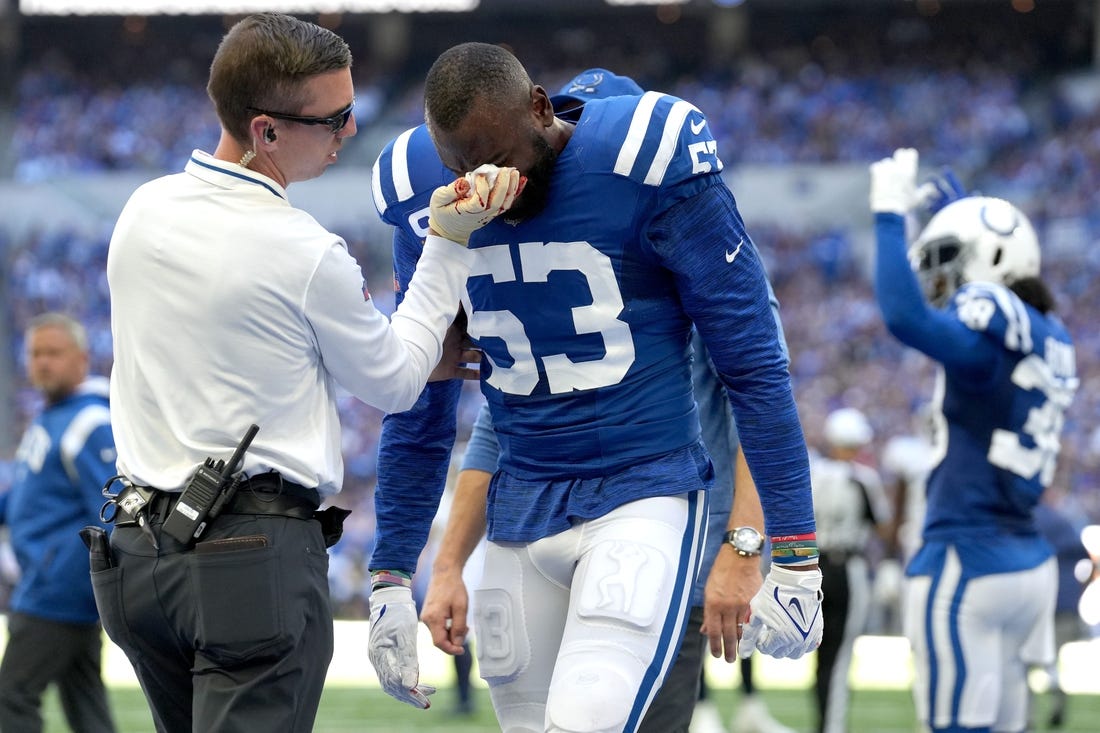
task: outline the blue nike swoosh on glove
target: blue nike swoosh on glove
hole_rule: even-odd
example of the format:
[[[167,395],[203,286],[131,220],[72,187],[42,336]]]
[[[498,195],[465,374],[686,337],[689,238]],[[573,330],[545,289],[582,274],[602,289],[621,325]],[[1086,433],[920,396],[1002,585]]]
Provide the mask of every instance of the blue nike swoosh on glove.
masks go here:
[[[820,606],[814,617],[804,628],[805,617],[804,612],[798,599],[792,597],[785,606],[779,598],[779,589],[775,587],[773,594],[776,601],[792,622],[797,630],[802,635],[803,639],[807,638],[809,634],[817,615],[820,611]],[[794,606],[800,619],[796,619],[788,609],[792,605]]]

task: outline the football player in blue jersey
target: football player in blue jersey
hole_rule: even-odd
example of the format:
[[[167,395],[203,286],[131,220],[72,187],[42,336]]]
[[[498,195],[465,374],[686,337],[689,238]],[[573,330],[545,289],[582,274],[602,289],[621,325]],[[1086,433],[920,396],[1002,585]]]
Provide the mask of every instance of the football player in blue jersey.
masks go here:
[[[445,51],[429,72],[425,88],[428,132],[450,176],[497,165],[517,168],[527,184],[505,215],[480,227],[449,206],[447,188],[434,192],[426,210],[393,212],[394,221],[428,222],[431,235],[465,240],[477,259],[462,300],[469,335],[483,351],[482,384],[501,446],[501,463],[488,492],[486,564],[476,599],[479,660],[502,730],[634,731],[677,654],[701,553],[712,468],[701,442],[691,379],[691,327],[698,329],[729,395],[772,538],[773,568],[752,603],[750,620],[731,614],[705,622],[712,646],[729,659],[756,649],[775,656],[797,657],[816,647],[821,634],[820,588],[806,450],[760,260],[721,175],[721,162],[702,113],[684,100],[655,92],[588,101],[575,124],[556,117],[549,97],[510,53],[497,46],[472,42]],[[380,454],[370,653],[384,690],[401,700],[426,707],[428,692],[417,682],[415,613],[408,584],[442,491],[453,434],[457,383],[429,389],[410,412],[386,416]],[[397,175],[375,175],[375,196],[388,202],[418,188],[409,181],[431,170],[391,159],[405,153],[408,137],[378,160]],[[399,283],[415,258],[415,251],[395,255]]]
[[[706,637],[699,634],[704,620],[704,589],[709,583],[713,613],[744,614],[761,583],[757,549],[734,546],[733,542],[751,541],[763,526],[763,515],[756,489],[741,452],[726,393],[697,333],[693,337],[693,382],[703,440],[715,469],[715,485],[709,495],[708,530],[703,560],[693,593],[688,629],[675,661],[638,730],[665,733],[686,732],[696,710],[695,700],[700,686]],[[463,569],[484,535],[487,489],[499,462],[499,446],[486,405],[478,412],[457,479],[446,532],[434,561],[429,588],[421,610],[421,618],[441,647],[462,661],[468,648],[458,652],[451,641],[467,631],[468,594]],[[598,67],[581,72],[550,99],[557,117],[576,122],[580,106],[592,99],[644,93],[634,80]],[[765,731],[790,731],[773,719],[754,691],[751,657],[740,660],[745,696],[738,706],[738,723]],[[432,161],[430,170],[438,170],[437,155],[427,135],[408,137],[404,158],[409,161]],[[777,301],[769,286],[769,300],[785,350]],[[380,158],[376,173],[381,172],[387,155],[394,155],[389,147]],[[457,665],[458,674],[469,673],[469,660]],[[446,173],[438,183],[448,183],[453,176]],[[395,235],[405,229],[398,224]],[[737,491],[734,503],[735,471]],[[430,189],[419,194],[426,198]]]
[[[927,480],[927,505],[920,547],[907,566],[905,630],[913,649],[916,673],[914,695],[919,719],[932,730],[943,733],[1020,733],[1027,727],[1027,666],[1049,661],[1053,655],[1053,621],[1057,561],[1036,527],[1032,512],[1054,475],[1064,417],[1078,384],[1072,340],[1054,313],[1054,298],[1040,276],[1040,250],[1035,232],[1024,214],[1005,200],[978,196],[962,197],[943,207],[927,223],[907,253],[906,219],[919,211],[917,150],[901,149],[870,167],[870,202],[875,218],[877,244],[876,295],[888,329],[901,341],[941,363],[936,390],[936,463]]]

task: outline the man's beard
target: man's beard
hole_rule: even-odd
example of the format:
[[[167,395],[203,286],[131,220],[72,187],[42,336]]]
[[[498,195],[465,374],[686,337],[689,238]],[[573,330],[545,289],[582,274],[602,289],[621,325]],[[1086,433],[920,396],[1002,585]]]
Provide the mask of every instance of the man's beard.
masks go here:
[[[536,155],[535,163],[525,173],[527,180],[522,192],[511,209],[504,214],[505,221],[519,221],[529,219],[541,212],[545,206],[549,195],[551,179],[558,154],[544,139],[536,135],[533,140],[533,145]]]

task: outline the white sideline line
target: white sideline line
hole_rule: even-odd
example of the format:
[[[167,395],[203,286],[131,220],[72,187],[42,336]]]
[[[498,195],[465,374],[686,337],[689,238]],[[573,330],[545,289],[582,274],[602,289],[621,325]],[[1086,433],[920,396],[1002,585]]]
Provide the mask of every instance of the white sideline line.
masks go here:
[[[912,668],[908,644],[903,637],[866,635],[858,638],[854,649],[850,680],[853,689],[909,690],[912,679]],[[369,623],[365,621],[335,621],[335,649],[326,684],[331,686],[378,687],[377,679],[367,659]],[[1100,638],[1067,644],[1062,650],[1059,661],[1062,686],[1068,693],[1100,694],[1100,675],[1095,674],[1096,662],[1100,657]],[[756,682],[764,689],[807,689],[813,681],[813,658],[809,656],[794,660],[757,656],[755,662]],[[455,678],[452,658],[434,647],[426,628],[421,625],[419,640],[421,680],[442,687],[453,685]],[[109,686],[138,687],[132,668],[120,649],[104,636],[104,677]],[[731,688],[739,684],[739,666],[707,656],[707,680],[716,687]],[[6,641],[6,616],[0,615],[0,649]],[[1033,674],[1032,686],[1043,690],[1043,680]],[[484,687],[483,681],[475,677],[472,683]]]

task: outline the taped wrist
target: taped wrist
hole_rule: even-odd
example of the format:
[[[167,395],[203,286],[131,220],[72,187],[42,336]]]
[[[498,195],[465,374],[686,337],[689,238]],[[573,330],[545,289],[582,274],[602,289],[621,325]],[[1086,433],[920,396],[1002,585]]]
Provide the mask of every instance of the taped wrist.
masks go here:
[[[376,570],[371,572],[371,585],[372,591],[387,587],[399,586],[408,588],[412,587],[411,575],[403,571],[395,570]]]

